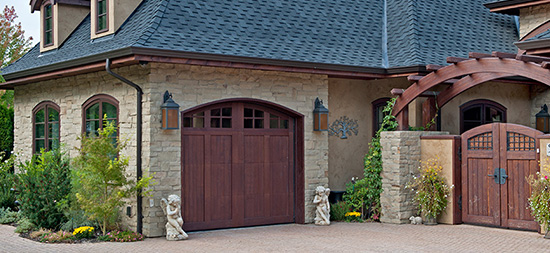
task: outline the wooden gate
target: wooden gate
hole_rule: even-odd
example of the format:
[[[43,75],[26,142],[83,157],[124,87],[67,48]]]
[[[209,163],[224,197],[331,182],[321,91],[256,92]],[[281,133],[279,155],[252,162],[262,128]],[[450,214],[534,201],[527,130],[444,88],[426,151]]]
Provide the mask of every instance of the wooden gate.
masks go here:
[[[183,113],[182,122],[182,210],[185,223],[183,228],[187,231],[295,222],[295,171],[296,165],[295,121],[292,117],[267,106],[241,102],[227,102],[211,105]]]
[[[536,136],[544,134],[538,130],[515,124],[496,123],[483,125],[465,132],[462,136],[462,207],[463,222],[467,223],[530,230],[537,230],[538,226],[531,215],[528,206],[528,198],[531,192],[526,177],[539,171],[537,156],[538,143],[536,141]]]

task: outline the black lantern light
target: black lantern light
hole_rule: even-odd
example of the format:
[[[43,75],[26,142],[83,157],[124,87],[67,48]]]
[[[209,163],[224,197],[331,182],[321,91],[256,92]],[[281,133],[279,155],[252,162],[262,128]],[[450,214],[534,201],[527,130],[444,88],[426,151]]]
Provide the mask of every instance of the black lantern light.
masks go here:
[[[550,133],[550,115],[548,112],[548,107],[545,103],[542,107],[541,105],[541,111],[539,112],[535,115],[536,119],[536,129],[545,133]]]
[[[179,129],[179,105],[173,101],[172,96],[167,90],[164,94],[164,101],[162,105],[161,104],[162,120],[162,129]]]
[[[313,111],[314,123],[314,131],[328,131],[328,115],[329,111],[323,104],[322,100],[319,100],[319,98],[316,98],[315,103],[315,107]]]

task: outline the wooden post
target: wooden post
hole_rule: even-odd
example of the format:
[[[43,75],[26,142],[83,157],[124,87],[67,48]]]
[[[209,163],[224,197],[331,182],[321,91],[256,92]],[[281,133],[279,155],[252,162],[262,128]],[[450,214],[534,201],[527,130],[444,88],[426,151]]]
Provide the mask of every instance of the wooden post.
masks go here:
[[[408,109],[408,105],[404,107],[403,110],[396,115],[396,120],[398,124],[397,130],[401,131],[405,131],[409,129],[409,122]]]
[[[423,126],[427,126],[435,117],[437,113],[436,102],[436,101],[434,97],[429,97],[422,105],[422,124]],[[436,124],[431,124],[428,129],[425,129],[425,131],[435,131],[436,129]]]

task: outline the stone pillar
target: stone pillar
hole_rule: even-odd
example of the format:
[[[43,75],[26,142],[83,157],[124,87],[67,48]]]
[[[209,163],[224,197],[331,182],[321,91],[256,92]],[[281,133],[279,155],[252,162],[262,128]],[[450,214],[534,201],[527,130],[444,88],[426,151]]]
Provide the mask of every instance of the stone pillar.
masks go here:
[[[415,131],[394,131],[390,132],[381,132],[382,159],[383,166],[382,179],[382,187],[383,191],[380,196],[381,206],[381,222],[399,224],[408,223],[411,215],[416,214],[416,206],[412,200],[413,196],[411,192],[405,188],[406,184],[411,180],[413,174],[418,173],[418,168],[421,157],[420,140],[420,136],[431,135],[445,135],[449,132]]]

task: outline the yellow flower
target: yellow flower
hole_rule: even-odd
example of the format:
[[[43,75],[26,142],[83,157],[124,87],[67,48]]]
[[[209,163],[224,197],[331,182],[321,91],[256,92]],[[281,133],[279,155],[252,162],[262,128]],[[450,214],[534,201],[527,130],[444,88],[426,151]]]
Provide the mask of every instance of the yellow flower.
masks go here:
[[[74,235],[85,232],[93,232],[94,230],[94,228],[89,226],[83,226],[78,228],[73,231],[73,235]]]
[[[348,212],[344,215],[347,217],[348,216],[354,216],[358,217],[362,214],[358,212]]]

